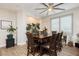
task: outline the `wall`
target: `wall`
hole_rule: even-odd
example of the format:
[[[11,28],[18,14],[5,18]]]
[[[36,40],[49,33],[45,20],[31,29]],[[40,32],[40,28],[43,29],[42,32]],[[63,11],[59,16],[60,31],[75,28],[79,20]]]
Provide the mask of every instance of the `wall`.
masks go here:
[[[50,32],[51,28],[50,25],[51,27],[50,22],[50,17],[49,17],[45,19],[41,19],[41,30],[43,30],[45,26],[48,30],[48,34],[52,33],[51,32],[51,30]]]
[[[26,37],[25,34],[26,30],[25,32],[26,28],[25,27],[26,25],[23,12],[21,11],[17,13],[17,44],[22,45],[20,44],[25,44],[26,40],[25,41]]]
[[[15,12],[3,9],[0,9],[0,20],[3,20],[12,21],[13,28],[14,26],[16,29],[16,13]],[[0,27],[0,47],[2,47],[6,45],[6,37],[7,39],[6,35],[8,34],[7,30],[2,30]],[[16,33],[14,36],[16,40]],[[0,24],[1,24],[1,23],[0,22]]]
[[[14,27],[18,29],[16,31],[14,37],[16,40],[15,40],[19,46],[20,45],[26,44],[26,42],[27,38],[25,32],[26,34],[26,25],[29,23],[40,23],[40,19],[38,18],[33,17],[35,16],[30,16],[32,15],[24,10],[19,10],[16,12],[5,9],[0,9],[0,20],[5,20],[12,21],[13,28]],[[5,47],[6,43],[6,37],[7,39],[6,35],[8,34],[7,30],[2,30],[0,27],[0,47]]]
[[[40,23],[40,19],[38,19],[30,16],[28,17],[27,18],[26,22],[29,23]]]
[[[48,26],[47,27],[51,32],[51,24],[50,26],[51,22],[51,17],[53,20],[53,18],[65,15],[69,14],[73,14],[73,33],[72,40],[75,44],[76,40],[76,34],[79,33],[79,8],[75,8],[75,9],[70,10],[60,13],[53,15],[52,15],[48,18],[43,19],[42,21],[42,25]],[[45,22],[45,23],[44,24],[44,22]]]
[[[20,10],[22,11],[18,11],[17,16],[17,44],[20,45],[26,44],[27,39],[26,34],[26,28],[27,24],[32,23],[40,23],[40,20],[36,18],[34,18],[34,17],[29,15],[25,10]]]

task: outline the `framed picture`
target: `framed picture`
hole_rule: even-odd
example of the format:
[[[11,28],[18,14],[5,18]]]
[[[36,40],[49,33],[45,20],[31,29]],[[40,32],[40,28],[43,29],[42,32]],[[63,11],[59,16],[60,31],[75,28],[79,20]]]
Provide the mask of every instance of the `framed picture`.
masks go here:
[[[2,30],[7,29],[8,29],[11,24],[12,26],[12,21],[5,20],[1,20],[1,29],[4,29]]]

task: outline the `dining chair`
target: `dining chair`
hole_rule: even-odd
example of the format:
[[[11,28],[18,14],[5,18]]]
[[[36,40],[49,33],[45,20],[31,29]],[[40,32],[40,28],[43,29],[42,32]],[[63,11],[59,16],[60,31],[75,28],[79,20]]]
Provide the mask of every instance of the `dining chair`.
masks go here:
[[[52,35],[57,33],[57,31],[52,31]]]
[[[56,42],[57,40],[57,34],[53,34],[51,38],[50,39],[50,43],[49,47],[50,45],[49,50],[49,55],[52,56],[57,56],[57,51],[56,50],[57,46],[56,48],[57,44]]]
[[[32,33],[26,33],[28,39],[27,46],[27,50],[28,48],[27,52],[27,56],[31,53],[33,55],[35,55],[35,52],[37,52],[37,43],[36,45],[34,41],[33,38],[34,40]]]
[[[38,49],[39,56],[42,56],[46,50],[46,49],[43,48],[47,46],[48,46],[49,42],[48,39],[49,41],[49,36],[46,37],[46,36],[42,38],[38,38],[38,43],[37,41]]]
[[[47,47],[44,45],[42,47],[42,55],[45,54],[46,54],[50,56],[57,56],[56,45],[56,40],[57,34],[53,34],[53,35],[48,37],[49,41],[50,41]]]
[[[57,41],[57,45],[56,48],[57,46],[57,51],[62,51],[62,46],[63,48],[62,42],[62,38],[63,32],[59,33],[58,32],[57,39],[56,43]]]

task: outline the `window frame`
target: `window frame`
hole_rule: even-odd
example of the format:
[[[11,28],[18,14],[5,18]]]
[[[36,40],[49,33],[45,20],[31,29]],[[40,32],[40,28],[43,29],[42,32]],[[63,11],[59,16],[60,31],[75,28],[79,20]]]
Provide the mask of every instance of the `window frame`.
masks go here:
[[[72,21],[71,25],[72,25],[71,29],[72,33],[73,36],[73,26],[74,28],[73,24],[74,26],[73,19],[73,13],[69,13],[71,14],[67,14],[55,17],[51,18],[50,17],[51,29],[52,31],[52,20],[58,18],[59,18],[59,33],[61,29],[61,27],[60,22],[62,17],[64,17],[70,15],[72,18],[71,23]]]

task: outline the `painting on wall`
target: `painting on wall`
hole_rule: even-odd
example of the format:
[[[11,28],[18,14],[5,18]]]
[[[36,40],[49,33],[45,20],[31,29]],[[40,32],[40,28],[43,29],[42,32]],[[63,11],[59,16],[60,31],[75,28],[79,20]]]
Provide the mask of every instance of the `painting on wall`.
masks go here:
[[[5,20],[1,20],[1,29],[6,30],[4,29],[8,29],[11,24],[12,26],[12,21]]]

